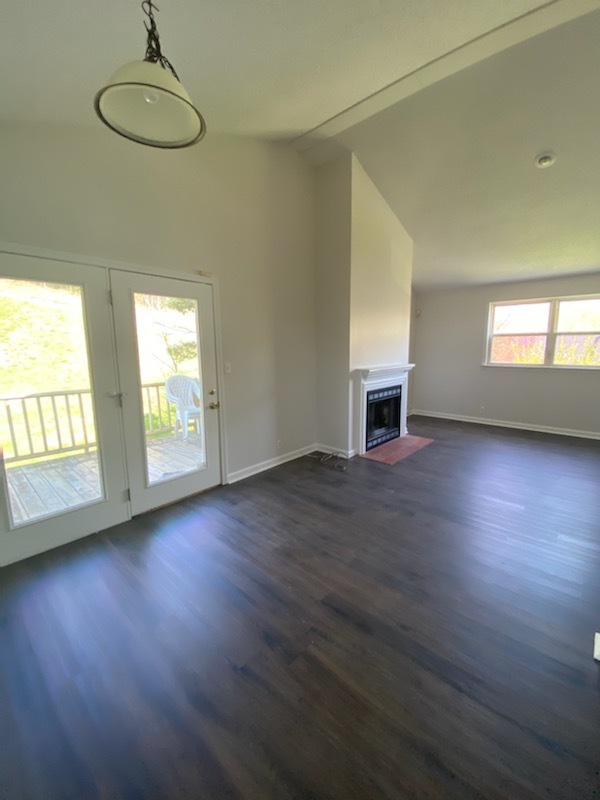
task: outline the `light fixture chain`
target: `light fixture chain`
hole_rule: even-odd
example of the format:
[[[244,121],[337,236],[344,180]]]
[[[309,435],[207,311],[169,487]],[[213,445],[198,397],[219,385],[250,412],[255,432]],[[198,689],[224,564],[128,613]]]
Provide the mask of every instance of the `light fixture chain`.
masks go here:
[[[178,81],[179,79],[177,73],[170,61],[162,54],[158,31],[154,16],[154,11],[159,11],[158,7],[153,4],[152,0],[144,0],[141,4],[143,11],[149,17],[150,24],[144,23],[147,33],[147,43],[146,54],[144,60],[153,63],[159,63],[164,68],[169,70]]]

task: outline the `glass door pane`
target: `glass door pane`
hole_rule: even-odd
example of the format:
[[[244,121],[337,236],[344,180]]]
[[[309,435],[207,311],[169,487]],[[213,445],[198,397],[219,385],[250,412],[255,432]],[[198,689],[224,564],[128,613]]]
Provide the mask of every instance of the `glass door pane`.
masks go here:
[[[138,514],[218,485],[221,480],[220,435],[220,404],[218,392],[213,287],[203,282],[140,273],[111,270],[110,276],[112,292],[120,388],[122,392],[124,431],[132,514]]]
[[[92,395],[82,288],[78,285],[6,278],[0,278],[0,433],[11,527],[15,527],[101,501],[105,496],[99,463],[94,402]]]
[[[146,472],[146,481],[148,486],[177,478],[206,467],[206,454],[198,322],[198,304],[194,298],[173,297],[134,292],[134,302],[138,363],[142,394]]]

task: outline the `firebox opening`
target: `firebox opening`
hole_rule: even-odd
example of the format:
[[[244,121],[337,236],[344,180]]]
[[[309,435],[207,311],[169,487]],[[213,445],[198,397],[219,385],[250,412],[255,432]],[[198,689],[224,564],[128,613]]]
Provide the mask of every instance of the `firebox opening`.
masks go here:
[[[367,392],[366,439],[366,451],[400,436],[400,411],[402,386],[396,386]]]

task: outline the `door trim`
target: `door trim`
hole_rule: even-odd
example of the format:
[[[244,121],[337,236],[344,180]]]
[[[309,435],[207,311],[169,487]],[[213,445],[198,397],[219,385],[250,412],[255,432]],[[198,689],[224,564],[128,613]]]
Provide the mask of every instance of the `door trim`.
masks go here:
[[[219,384],[216,367],[214,292],[211,284],[112,269],[110,273],[120,386],[125,398],[122,404],[126,455],[133,516],[177,501],[221,484],[220,414],[211,409],[210,386],[215,399],[219,399]],[[144,370],[145,357],[153,333],[167,321],[152,313],[147,317],[136,299],[138,295],[160,298],[187,298],[194,302],[193,324],[186,331],[186,338],[196,337],[196,367],[185,375],[193,374],[200,402],[199,417],[201,439],[189,440],[190,449],[185,448],[184,458],[193,460],[180,473],[172,460],[175,454],[163,456],[158,471],[163,476],[154,475],[151,481],[149,472],[154,446],[145,429],[144,420],[145,394],[142,385],[161,381],[164,388],[166,377],[182,371],[176,367],[154,364],[149,372]],[[144,318],[149,328],[140,339],[140,318]],[[175,322],[185,327],[185,320]],[[182,439],[186,436],[182,422]],[[162,445],[170,446],[168,438]]]
[[[220,465],[221,485],[227,484],[228,468],[226,424],[226,398],[224,374],[224,364],[221,329],[220,296],[218,281],[211,271],[197,270],[191,272],[171,271],[134,263],[75,253],[67,251],[58,251],[48,248],[0,240],[0,252],[42,259],[104,268],[145,274],[160,277],[184,280],[208,284],[213,287],[215,336],[215,343],[220,403],[219,425]]]
[[[1,276],[11,279],[82,286],[82,318],[89,373],[89,389],[93,401],[99,471],[102,478],[102,495],[89,501],[68,506],[62,509],[46,509],[47,513],[15,524],[9,513],[9,493],[4,460],[0,465],[3,490],[0,494],[1,517],[0,534],[0,566],[17,561],[121,523],[131,518],[130,505],[122,490],[127,486],[125,463],[122,457],[121,417],[111,393],[118,384],[112,339],[112,319],[107,296],[107,276],[106,269],[49,260],[43,261],[36,257],[2,252]],[[111,340],[109,348],[98,346],[107,336]],[[110,461],[111,454],[115,455],[114,461]]]

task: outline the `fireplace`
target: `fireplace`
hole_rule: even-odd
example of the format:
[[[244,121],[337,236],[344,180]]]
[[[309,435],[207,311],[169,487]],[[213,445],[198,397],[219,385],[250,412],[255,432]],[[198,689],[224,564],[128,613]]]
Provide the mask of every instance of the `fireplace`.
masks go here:
[[[402,364],[385,366],[367,367],[356,369],[351,373],[352,397],[353,395],[351,424],[352,434],[352,447],[349,452],[350,456],[363,453],[385,442],[408,433],[407,424],[408,376],[415,364]]]
[[[402,388],[400,384],[389,388],[367,391],[367,405],[365,443],[367,451],[377,446],[400,436],[400,417]]]

